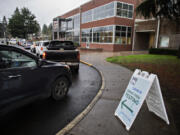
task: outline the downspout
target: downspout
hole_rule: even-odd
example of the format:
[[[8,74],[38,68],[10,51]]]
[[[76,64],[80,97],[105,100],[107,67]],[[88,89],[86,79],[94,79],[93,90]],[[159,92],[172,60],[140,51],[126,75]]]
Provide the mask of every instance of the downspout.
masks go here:
[[[135,32],[136,25],[134,21],[134,25],[133,36],[133,40],[132,51],[134,51],[135,39],[136,30]]]
[[[158,46],[159,37],[160,27],[160,18],[158,16],[158,23],[157,27],[156,40],[155,48],[159,47]]]

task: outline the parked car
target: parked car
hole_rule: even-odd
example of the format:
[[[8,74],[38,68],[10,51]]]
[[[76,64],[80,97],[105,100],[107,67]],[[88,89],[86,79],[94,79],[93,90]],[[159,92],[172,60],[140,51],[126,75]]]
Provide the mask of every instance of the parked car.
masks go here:
[[[8,40],[7,38],[0,38],[0,44],[7,44]]]
[[[9,41],[10,46],[11,45],[16,45],[17,44],[17,40],[13,38]]]
[[[26,41],[25,45],[23,47],[28,50],[30,50],[31,45],[33,45],[33,42],[31,41]]]
[[[38,46],[39,42],[37,41],[32,43],[34,44],[32,45],[31,45],[30,49],[32,53],[36,53],[36,47]]]
[[[36,49],[36,55],[40,57],[42,57],[44,51],[48,49],[46,48],[49,44],[49,41],[40,41],[39,44]]]
[[[26,40],[24,39],[19,39],[18,41],[18,45],[25,46],[26,44]]]
[[[54,41],[50,41],[44,46],[39,48],[41,48],[40,51],[41,49],[40,57],[42,54],[42,58],[44,59],[53,61],[58,62],[64,63],[70,66],[71,69],[77,73],[79,71],[80,55],[79,51],[78,51],[74,45],[75,44],[71,41],[64,41],[52,40]]]
[[[2,110],[6,109],[6,107],[14,108],[16,105],[20,106],[33,101],[36,99],[51,97],[55,100],[59,100],[66,96],[68,92],[69,88],[71,84],[71,74],[69,66],[54,62],[52,62],[40,59],[38,57],[27,51],[22,49],[19,47],[3,45],[0,45],[0,115]]]

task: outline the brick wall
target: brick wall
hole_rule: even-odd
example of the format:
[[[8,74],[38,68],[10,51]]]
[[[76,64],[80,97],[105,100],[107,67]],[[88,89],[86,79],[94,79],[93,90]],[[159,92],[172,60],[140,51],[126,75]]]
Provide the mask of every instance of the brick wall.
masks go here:
[[[77,9],[74,9],[58,17],[67,18],[76,14],[80,13],[80,8],[75,8]]]
[[[130,45],[123,45],[109,44],[105,44],[107,43],[102,44],[90,43],[89,47],[92,48],[96,49],[99,48],[103,49],[103,51],[115,51],[113,52],[120,51],[131,51],[132,50],[132,46]],[[81,43],[81,47],[86,48],[86,43]]]

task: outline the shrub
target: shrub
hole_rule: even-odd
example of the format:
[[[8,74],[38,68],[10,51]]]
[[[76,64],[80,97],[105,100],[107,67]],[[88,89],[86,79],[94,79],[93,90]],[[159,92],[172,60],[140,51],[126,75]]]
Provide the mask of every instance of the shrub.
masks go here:
[[[178,52],[178,50],[172,49],[156,48],[150,48],[149,50],[149,54],[153,54],[166,55],[172,55],[177,56]]]
[[[177,55],[180,60],[180,44],[179,47]]]

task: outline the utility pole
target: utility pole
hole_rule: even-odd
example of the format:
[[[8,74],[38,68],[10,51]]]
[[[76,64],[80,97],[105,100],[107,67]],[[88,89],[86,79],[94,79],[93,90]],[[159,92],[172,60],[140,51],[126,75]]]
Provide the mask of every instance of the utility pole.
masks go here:
[[[5,17],[4,15],[2,23],[3,27],[3,31],[5,42],[6,46],[7,44],[7,38],[6,34],[7,28],[7,22]]]

